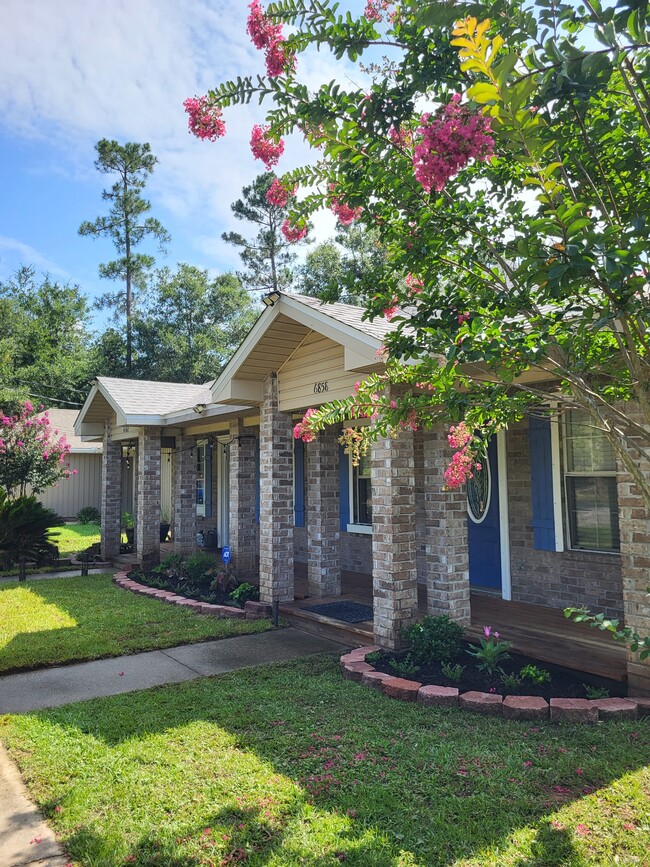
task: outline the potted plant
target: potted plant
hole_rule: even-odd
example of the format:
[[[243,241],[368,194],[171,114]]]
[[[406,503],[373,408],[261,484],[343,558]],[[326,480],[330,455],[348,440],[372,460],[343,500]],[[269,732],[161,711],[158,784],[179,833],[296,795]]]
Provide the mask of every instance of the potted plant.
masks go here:
[[[166,541],[169,534],[170,528],[169,516],[166,512],[162,512],[160,518],[160,542],[162,543]]]
[[[132,546],[134,542],[134,528],[135,526],[132,514],[128,512],[123,512],[121,518],[122,527],[127,539],[127,544]]]

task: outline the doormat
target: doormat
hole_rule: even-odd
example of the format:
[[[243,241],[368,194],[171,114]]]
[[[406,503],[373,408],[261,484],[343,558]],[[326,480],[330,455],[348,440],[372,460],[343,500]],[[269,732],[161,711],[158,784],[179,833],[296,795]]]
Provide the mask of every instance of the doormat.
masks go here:
[[[373,611],[372,606],[351,602],[334,602],[307,607],[302,609],[318,614],[348,623],[355,623],[373,619]]]

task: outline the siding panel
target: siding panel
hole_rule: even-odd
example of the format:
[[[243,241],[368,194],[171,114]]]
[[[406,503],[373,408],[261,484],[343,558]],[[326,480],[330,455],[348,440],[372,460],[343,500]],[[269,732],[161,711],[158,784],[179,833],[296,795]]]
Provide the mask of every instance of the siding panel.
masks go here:
[[[286,412],[304,409],[334,399],[342,399],[351,395],[355,383],[359,378],[359,374],[344,370],[344,350],[343,346],[315,332],[311,332],[278,372],[279,404],[282,411]],[[328,382],[328,391],[321,394],[314,394],[314,384],[320,382]]]
[[[87,455],[74,453],[69,456],[70,468],[78,471],[77,475],[61,481],[57,485],[39,494],[37,498],[43,505],[56,511],[62,518],[74,518],[81,508],[91,505],[100,510],[101,504],[101,464],[102,456],[98,454]]]

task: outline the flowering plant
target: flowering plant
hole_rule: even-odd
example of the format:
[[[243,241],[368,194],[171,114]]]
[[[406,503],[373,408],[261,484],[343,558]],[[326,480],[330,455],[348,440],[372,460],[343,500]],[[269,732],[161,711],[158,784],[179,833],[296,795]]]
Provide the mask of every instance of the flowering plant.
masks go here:
[[[487,672],[490,676],[496,672],[501,672],[501,663],[505,660],[510,658],[509,650],[512,646],[511,641],[501,640],[499,631],[493,631],[491,626],[483,626],[484,635],[480,639],[479,645],[471,645],[467,652],[477,660],[477,666],[479,670]]]
[[[26,401],[17,415],[5,415],[0,409],[0,485],[10,498],[26,495],[28,489],[36,495],[60,481],[78,473],[76,469],[71,470],[68,461],[70,446],[65,437],[52,428],[48,414],[42,405],[37,412],[30,401]]]

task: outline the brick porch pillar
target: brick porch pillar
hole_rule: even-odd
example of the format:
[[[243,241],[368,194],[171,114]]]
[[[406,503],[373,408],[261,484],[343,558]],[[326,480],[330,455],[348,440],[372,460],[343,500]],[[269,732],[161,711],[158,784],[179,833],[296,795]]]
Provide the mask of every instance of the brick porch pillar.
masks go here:
[[[466,491],[445,491],[443,475],[452,455],[448,444],[446,430],[441,426],[425,432],[423,447],[426,535],[424,568],[427,587],[427,609],[429,614],[436,615],[447,614],[462,625],[470,625],[470,594]]]
[[[402,643],[401,630],[412,622],[418,609],[415,524],[415,485],[413,432],[403,429],[396,438],[381,438],[372,445],[372,520],[374,633],[376,644],[389,649],[398,648]]]
[[[174,552],[180,554],[192,552],[196,546],[195,538],[196,528],[195,490],[196,468],[196,437],[183,434],[176,437],[176,445],[173,457],[173,513],[172,536]]]
[[[273,372],[264,381],[264,395],[260,417],[260,600],[266,602],[294,600],[293,498],[293,448],[291,415],[279,411],[277,374]]]
[[[104,428],[102,466],[101,511],[101,555],[103,560],[109,560],[120,553],[121,531],[122,483],[122,448],[121,443],[111,441],[111,426],[106,420]]]
[[[257,535],[256,507],[257,473],[257,440],[250,430],[245,431],[242,419],[233,419],[230,423],[229,472],[229,542],[233,555],[233,562],[238,578],[246,580],[256,577]]]
[[[340,548],[340,512],[339,455],[338,432],[334,427],[321,432],[314,442],[306,444],[305,449],[307,488],[306,497],[306,509],[308,544],[308,592],[310,596],[322,597],[341,595]]]
[[[156,565],[160,559],[160,522],[161,500],[161,442],[160,427],[144,427],[139,430],[137,458],[137,505],[136,528],[136,553],[143,565]]]
[[[622,466],[619,462],[619,473],[617,477],[623,602],[624,625],[636,630],[642,637],[650,635],[650,600],[647,596],[647,589],[650,584],[650,517],[637,487],[633,484],[630,476],[622,471]],[[638,653],[629,652],[627,666],[629,692],[634,695],[650,695],[650,658],[640,661]],[[637,453],[632,454],[646,477],[650,480],[650,462],[637,459]],[[639,411],[637,421],[643,425],[643,419]]]

